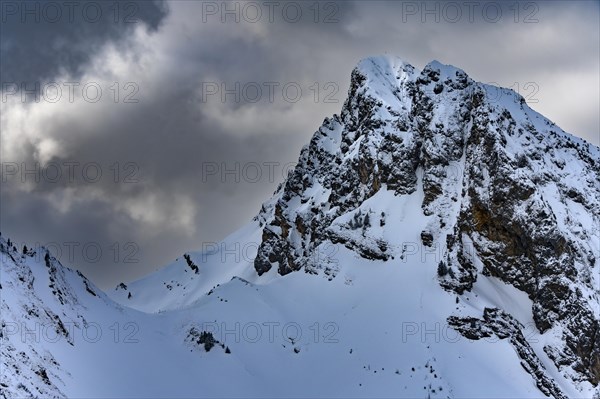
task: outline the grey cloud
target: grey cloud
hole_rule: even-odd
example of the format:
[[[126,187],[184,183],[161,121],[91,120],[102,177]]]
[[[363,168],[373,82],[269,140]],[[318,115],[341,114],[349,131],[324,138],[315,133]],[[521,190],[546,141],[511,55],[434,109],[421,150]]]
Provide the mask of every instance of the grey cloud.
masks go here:
[[[33,1],[3,1],[1,5],[1,17],[0,50],[2,54],[2,82],[27,82],[31,88],[33,83],[51,79],[64,70],[74,76],[79,76],[91,58],[107,41],[119,43],[121,38],[129,34],[136,25],[143,24],[150,30],[157,30],[167,13],[167,4],[161,1],[132,1],[124,2],[94,1],[55,2]]]

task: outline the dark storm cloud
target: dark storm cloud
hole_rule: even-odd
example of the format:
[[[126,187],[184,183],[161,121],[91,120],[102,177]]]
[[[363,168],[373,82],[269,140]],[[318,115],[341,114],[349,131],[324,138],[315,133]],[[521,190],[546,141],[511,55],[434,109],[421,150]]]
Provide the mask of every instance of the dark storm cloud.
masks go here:
[[[1,231],[19,242],[61,243],[65,263],[79,267],[96,282],[106,287],[153,270],[187,251],[202,248],[202,243],[217,241],[251,219],[282,179],[325,116],[339,112],[348,87],[350,71],[361,57],[388,52],[399,56],[419,68],[433,59],[457,65],[478,80],[506,85],[534,82],[539,86],[537,108],[568,130],[598,143],[597,94],[588,88],[598,70],[598,8],[590,3],[538,3],[537,23],[522,23],[527,10],[521,9],[517,23],[507,4],[500,6],[505,19],[492,23],[479,13],[473,23],[464,18],[456,22],[421,20],[420,10],[407,9],[409,3],[420,7],[422,2],[322,2],[315,23],[314,2],[281,2],[272,23],[264,16],[258,21],[220,22],[221,14],[206,13],[208,7],[222,7],[222,2],[170,2],[166,16],[162,6],[153,7],[155,19],[144,17],[150,28],[111,26],[106,34],[91,26],[36,28],[36,34],[13,35],[28,52],[13,50],[10,68],[18,79],[46,79],[92,81],[104,88],[102,100],[92,104],[78,96],[73,103],[21,103],[14,95],[2,104],[2,165],[18,169],[2,184],[0,213]],[[22,163],[33,169],[37,163],[61,165],[66,174],[68,161],[80,163],[73,180],[42,177],[36,182],[22,173]],[[55,38],[48,43],[57,43],[69,36],[67,56],[51,58],[53,45],[36,41],[40,34]],[[222,89],[236,91],[235,86],[264,89],[257,102],[247,93],[227,94],[221,102]],[[294,21],[280,13],[287,3],[300,5],[303,17]],[[302,98],[292,102],[281,90],[287,84],[302,87]],[[81,173],[82,166],[97,164],[103,176],[97,181]],[[102,249],[102,257],[92,263],[95,245],[86,258],[81,248],[93,242]],[[122,101],[128,83],[137,87],[132,104]],[[71,263],[65,243],[80,243]],[[115,102],[109,86],[117,81],[122,96]],[[265,84],[276,83],[273,101],[269,100]],[[577,106],[564,106],[572,98],[578,98]],[[29,66],[32,53],[41,61]],[[219,91],[207,96],[207,87]],[[4,47],[1,67],[4,81]]]
[[[119,43],[120,38],[129,34],[136,25],[143,24],[152,30],[156,30],[167,13],[166,4],[160,1],[130,1],[124,2],[102,1],[69,1],[61,2],[33,1],[3,1],[0,5],[1,20],[0,49],[2,56],[1,66],[2,82],[26,82],[31,83],[51,79],[64,70],[74,76],[80,75],[87,62],[108,41]]]

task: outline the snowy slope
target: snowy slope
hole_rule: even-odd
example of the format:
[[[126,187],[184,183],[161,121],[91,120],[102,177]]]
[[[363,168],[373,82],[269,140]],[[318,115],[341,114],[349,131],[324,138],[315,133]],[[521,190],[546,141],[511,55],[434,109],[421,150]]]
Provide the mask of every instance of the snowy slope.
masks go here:
[[[34,308],[57,314],[71,334],[54,342],[56,334],[42,327],[38,330],[39,342],[31,343],[32,335],[23,337],[21,331],[10,332],[2,346],[27,353],[51,354],[56,364],[41,356],[19,366],[21,373],[14,375],[10,364],[3,364],[3,382],[8,385],[5,395],[26,396],[108,397],[287,396],[382,397],[496,397],[539,397],[540,393],[527,375],[517,368],[518,360],[508,343],[501,341],[468,341],[439,321],[455,309],[453,296],[443,291],[420,265],[381,265],[374,275],[370,262],[356,259],[354,254],[346,251],[339,256],[349,265],[342,271],[349,278],[329,280],[297,274],[265,284],[254,284],[237,279],[224,283],[191,308],[151,315],[135,312],[106,302],[101,293],[96,298],[83,289],[80,277],[64,267],[71,285],[78,288],[73,295],[76,306],[63,305],[43,286],[48,280],[43,264],[26,257],[18,268],[29,267],[41,284],[37,290],[45,300],[33,304]],[[24,309],[9,299],[22,297],[11,291],[19,286],[11,277],[12,270],[3,269],[2,291],[10,321],[20,320],[19,328],[33,329],[38,317],[25,317]],[[218,347],[208,353],[186,341],[187,331],[194,327],[215,332],[215,338],[228,346],[231,354]],[[55,389],[36,376],[22,377],[43,367]],[[504,297],[480,302],[478,309],[485,305],[502,306],[511,300]],[[55,326],[51,321],[41,318],[40,326]],[[491,357],[495,359],[495,365],[482,369]],[[422,309],[437,309],[434,313],[424,314]],[[11,353],[3,353],[3,362],[11,358]],[[399,314],[403,317],[382,317],[383,312],[389,315]],[[28,391],[18,387],[24,381]],[[406,287],[407,279],[416,283]],[[474,383],[473,375],[478,375],[478,383]],[[473,309],[462,304],[455,307]],[[309,376],[312,384],[304,383]],[[84,328],[84,318],[90,327]]]
[[[324,397],[589,398],[597,393],[600,369],[599,238],[600,150],[568,134],[528,107],[517,93],[473,82],[462,70],[433,61],[421,71],[394,57],[375,57],[362,60],[353,72],[348,98],[340,114],[326,120],[300,155],[299,164],[253,221],[207,252],[191,252],[143,279],[120,285],[106,297],[86,279],[52,260],[49,268],[43,256],[22,255],[3,244],[1,293],[3,323],[39,323],[78,322],[72,336],[81,337],[85,321],[102,327],[101,340],[23,342],[22,336],[2,325],[2,368],[3,396],[152,397]],[[207,352],[197,338],[201,332],[212,332],[217,345]],[[58,291],[47,286],[52,277],[66,288]],[[29,362],[18,362],[18,350],[30,355]],[[47,380],[34,372],[42,365],[47,371]],[[29,307],[45,311],[30,315]],[[22,363],[19,373],[12,363]],[[60,301],[61,292],[71,299]]]

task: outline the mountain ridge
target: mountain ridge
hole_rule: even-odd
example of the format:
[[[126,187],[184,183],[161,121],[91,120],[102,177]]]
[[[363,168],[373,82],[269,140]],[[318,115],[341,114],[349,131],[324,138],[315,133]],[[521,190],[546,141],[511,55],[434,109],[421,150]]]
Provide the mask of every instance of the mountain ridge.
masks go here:
[[[300,154],[298,164],[250,223],[228,237],[213,251],[188,253],[164,268],[135,282],[119,285],[109,296],[125,307],[147,312],[132,319],[175,321],[179,332],[192,332],[189,318],[198,313],[210,321],[295,322],[304,327],[304,336],[288,342],[281,332],[284,355],[269,345],[242,345],[222,339],[235,354],[260,347],[263,356],[289,364],[299,374],[314,367],[321,369],[314,392],[301,389],[294,378],[272,371],[285,384],[265,385],[256,395],[315,394],[395,396],[468,397],[518,396],[585,397],[597,393],[600,380],[600,279],[596,260],[600,255],[600,148],[574,137],[528,107],[522,96],[509,89],[500,89],[473,81],[463,70],[433,60],[420,71],[396,57],[380,56],[363,59],[352,72],[349,92],[340,114],[326,119]],[[340,331],[338,346],[318,346],[307,338],[309,324],[319,321]],[[344,379],[325,367],[345,357]],[[242,354],[239,363],[258,371],[264,368]],[[377,377],[370,363],[384,365]],[[207,365],[199,361],[193,366],[205,371]],[[247,387],[257,387],[241,376]],[[486,363],[491,353],[496,362]],[[448,330],[458,334],[448,339]]]

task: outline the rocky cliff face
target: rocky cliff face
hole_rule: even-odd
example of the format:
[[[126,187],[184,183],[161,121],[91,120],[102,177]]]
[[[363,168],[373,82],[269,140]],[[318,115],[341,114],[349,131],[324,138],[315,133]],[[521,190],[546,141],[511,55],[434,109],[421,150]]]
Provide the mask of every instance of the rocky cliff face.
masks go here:
[[[515,92],[475,82],[459,69],[432,61],[421,71],[397,59],[380,57],[363,60],[352,72],[350,92],[340,115],[326,120],[303,150],[297,166],[257,217],[263,227],[262,240],[253,266],[260,275],[274,268],[282,275],[299,271],[336,277],[338,265],[327,256],[327,245],[340,243],[364,258],[382,260],[403,256],[406,244],[385,238],[370,226],[393,223],[382,210],[371,207],[364,211],[364,202],[381,191],[391,191],[399,200],[422,189],[420,211],[429,222],[420,235],[423,251],[432,248],[441,253],[442,272],[438,276],[442,288],[460,295],[470,291],[480,275],[493,276],[526,293],[531,300],[534,322],[540,333],[550,332],[560,338],[560,346],[548,345],[543,349],[558,368],[575,381],[586,380],[597,386],[600,382],[600,284],[598,259],[600,246],[600,150],[585,141],[570,135],[528,107],[523,98]],[[515,342],[522,341],[513,328],[505,332]],[[548,385],[545,390],[552,394],[554,388]]]

